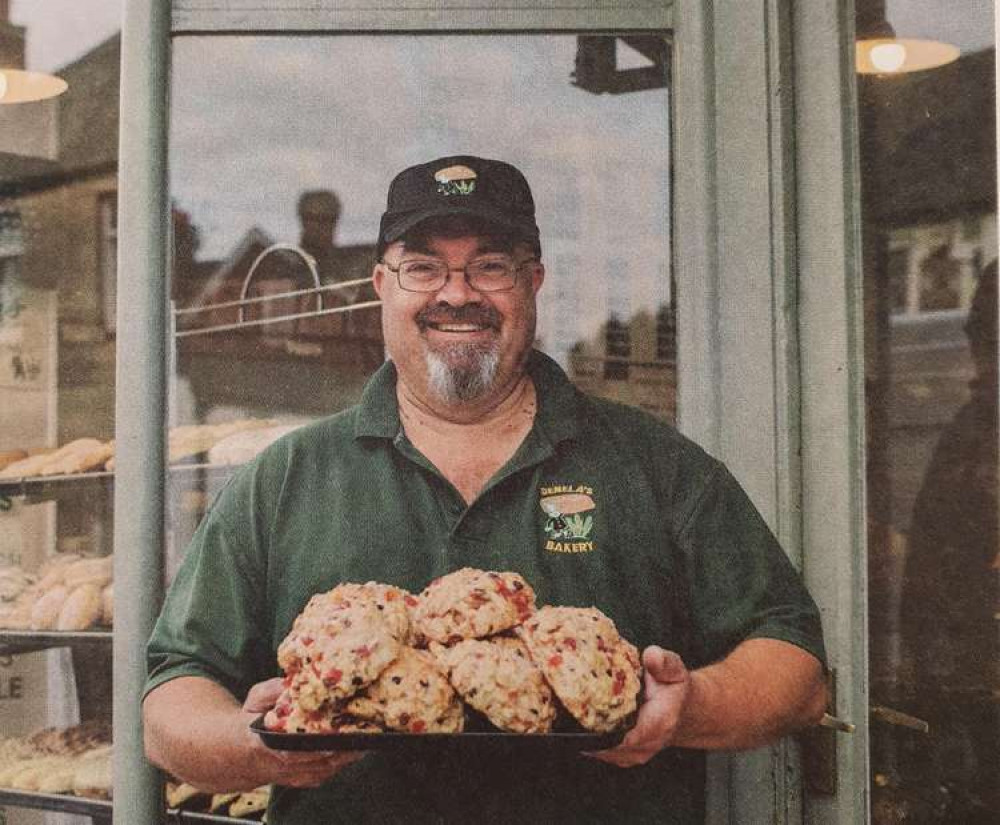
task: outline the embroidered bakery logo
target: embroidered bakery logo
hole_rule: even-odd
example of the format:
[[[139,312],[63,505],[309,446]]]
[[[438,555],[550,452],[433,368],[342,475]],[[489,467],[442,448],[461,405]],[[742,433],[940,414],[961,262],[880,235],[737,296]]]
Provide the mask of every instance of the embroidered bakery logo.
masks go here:
[[[596,510],[592,487],[582,485],[554,485],[540,488],[540,505],[547,517],[544,529],[548,537],[545,543],[544,549],[551,552],[564,553],[581,553],[595,551],[595,543],[590,538],[594,523],[592,511]]]
[[[445,168],[437,171],[434,176],[438,185],[437,189],[438,193],[446,196],[457,195],[468,196],[475,190],[477,175],[475,171],[465,166],[458,165]]]

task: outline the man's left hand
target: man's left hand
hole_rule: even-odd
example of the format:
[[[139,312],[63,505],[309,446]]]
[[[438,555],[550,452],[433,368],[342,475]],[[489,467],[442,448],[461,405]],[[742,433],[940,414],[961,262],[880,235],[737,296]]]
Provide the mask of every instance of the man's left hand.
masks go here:
[[[672,744],[678,730],[691,690],[691,676],[680,655],[656,646],[645,648],[643,655],[645,700],[639,710],[636,724],[616,748],[588,754],[594,758],[621,767],[629,767],[644,764],[664,748]]]

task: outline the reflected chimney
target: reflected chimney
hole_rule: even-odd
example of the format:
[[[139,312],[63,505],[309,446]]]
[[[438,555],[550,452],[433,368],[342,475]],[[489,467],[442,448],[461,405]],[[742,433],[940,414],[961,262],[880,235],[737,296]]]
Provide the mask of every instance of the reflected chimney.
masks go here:
[[[25,53],[25,28],[11,24],[9,17],[9,0],[0,0],[0,67],[19,69],[24,69]]]

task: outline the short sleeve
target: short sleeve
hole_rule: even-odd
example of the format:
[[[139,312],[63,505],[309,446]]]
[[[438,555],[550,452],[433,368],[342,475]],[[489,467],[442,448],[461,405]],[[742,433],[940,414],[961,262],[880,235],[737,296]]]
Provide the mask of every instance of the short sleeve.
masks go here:
[[[252,518],[238,519],[239,528],[222,514],[223,507],[240,493],[230,484],[217,502],[198,528],[189,546],[184,560],[168,592],[161,612],[147,646],[147,681],[144,694],[172,679],[184,676],[201,676],[217,682],[241,699],[254,683],[275,674],[276,668],[270,650],[270,638],[263,621],[266,611],[262,603],[266,592],[266,553],[256,535]]]
[[[720,660],[741,642],[754,638],[773,638],[791,643],[809,652],[826,666],[826,661],[819,611],[799,575],[743,489],[723,465],[717,464],[680,527],[676,536],[685,560],[695,644],[700,666]]]

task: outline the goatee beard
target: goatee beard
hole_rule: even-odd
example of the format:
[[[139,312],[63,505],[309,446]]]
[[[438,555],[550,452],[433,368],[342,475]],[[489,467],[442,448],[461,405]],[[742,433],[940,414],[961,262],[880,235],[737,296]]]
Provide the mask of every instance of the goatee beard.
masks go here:
[[[443,402],[450,404],[477,400],[487,393],[495,384],[499,362],[499,352],[495,347],[482,348],[461,344],[454,344],[441,351],[427,351],[426,356],[429,390]]]

